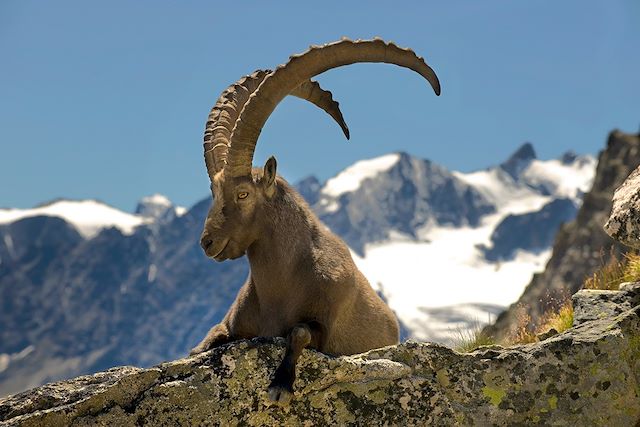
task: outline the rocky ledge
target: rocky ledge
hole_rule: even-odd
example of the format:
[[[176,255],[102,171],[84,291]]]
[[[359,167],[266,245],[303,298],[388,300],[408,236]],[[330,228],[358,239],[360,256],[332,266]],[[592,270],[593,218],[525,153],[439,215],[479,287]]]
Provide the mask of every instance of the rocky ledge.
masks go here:
[[[284,340],[258,339],[236,342],[199,355],[162,364],[152,368],[118,367],[97,374],[46,385],[0,400],[0,426],[167,425],[379,425],[383,424],[488,425],[540,424],[545,425],[635,425],[640,419],[640,282],[622,285],[620,291],[581,291],[574,295],[575,319],[574,328],[538,343],[505,348],[492,345],[464,355],[437,344],[409,342],[355,356],[334,358],[314,351],[305,351],[300,360],[295,398],[286,406],[270,405],[266,391],[269,380],[284,352]]]

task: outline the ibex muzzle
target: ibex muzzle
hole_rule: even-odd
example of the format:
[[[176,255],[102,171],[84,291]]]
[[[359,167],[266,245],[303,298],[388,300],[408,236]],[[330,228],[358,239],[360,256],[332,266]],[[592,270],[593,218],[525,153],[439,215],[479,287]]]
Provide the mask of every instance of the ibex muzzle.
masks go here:
[[[399,327],[394,314],[378,296],[355,265],[346,244],[322,225],[302,198],[277,173],[276,159],[271,157],[262,168],[252,168],[252,161],[256,143],[265,122],[280,101],[288,95],[294,95],[310,101],[328,113],[340,126],[348,139],[349,131],[338,106],[331,94],[309,79],[329,69],[358,62],[378,62],[391,63],[411,69],[422,75],[439,96],[440,86],[434,71],[410,49],[403,49],[379,39],[356,41],[345,39],[334,43],[312,47],[305,53],[292,56],[289,62],[273,71],[258,71],[242,79],[224,91],[209,114],[204,137],[205,160],[214,200],[205,223],[201,244],[206,254],[217,261],[237,258],[247,253],[251,273],[221,323],[213,327],[191,354],[198,353],[232,340],[260,336],[287,336],[286,354],[271,383],[268,395],[273,401],[286,402],[292,397],[296,362],[304,348],[309,347],[334,355],[353,354],[398,343]]]

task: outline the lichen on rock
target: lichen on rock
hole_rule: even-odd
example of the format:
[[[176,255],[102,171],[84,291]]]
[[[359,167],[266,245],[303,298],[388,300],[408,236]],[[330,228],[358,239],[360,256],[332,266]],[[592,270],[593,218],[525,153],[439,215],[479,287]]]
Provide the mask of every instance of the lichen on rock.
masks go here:
[[[626,245],[636,248],[640,248],[640,167],[637,167],[629,176],[620,187],[616,189],[613,199],[613,205],[610,216],[604,227],[606,232],[613,238]]]
[[[294,398],[289,405],[280,406],[269,403],[266,391],[271,377],[284,352],[284,340],[260,338],[232,343],[196,356],[165,363],[149,369],[122,367],[91,375],[47,385],[0,400],[0,425],[12,426],[167,425],[398,425],[502,425],[525,424],[558,425],[634,425],[640,418],[640,283],[633,283],[611,292],[580,291],[573,299],[577,314],[575,326],[542,342],[505,348],[493,346],[462,354],[437,344],[409,342],[353,356],[335,358],[307,349],[300,360]]]

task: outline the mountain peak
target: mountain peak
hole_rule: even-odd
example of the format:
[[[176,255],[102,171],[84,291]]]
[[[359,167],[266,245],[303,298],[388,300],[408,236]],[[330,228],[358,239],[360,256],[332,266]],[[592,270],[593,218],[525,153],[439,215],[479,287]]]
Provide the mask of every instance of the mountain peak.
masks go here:
[[[527,142],[522,145],[504,162],[499,166],[516,180],[518,176],[531,162],[537,158],[532,143]]]
[[[392,153],[370,159],[361,160],[348,167],[334,177],[328,180],[322,190],[323,194],[333,197],[337,197],[345,193],[355,191],[361,184],[365,180],[373,177],[388,170],[400,160],[401,155],[398,153]]]
[[[136,215],[157,219],[169,219],[174,217],[176,213],[176,208],[170,200],[165,196],[157,193],[142,198],[137,205],[135,212]]]
[[[295,186],[298,191],[307,202],[311,205],[317,202],[322,185],[316,176],[310,175],[296,183]]]
[[[78,199],[62,197],[58,197],[41,203],[36,204],[32,209],[45,208],[53,206],[58,204],[62,205],[63,204],[76,204],[93,203],[106,206],[111,207],[111,206],[104,202],[100,200],[94,198],[82,199]]]
[[[137,226],[148,223],[150,219],[124,212],[99,201],[91,199],[80,200],[57,199],[39,207],[28,209],[10,209],[0,210],[0,224],[10,223],[27,217],[42,216],[49,216],[58,217],[73,225],[83,237],[88,239],[92,238],[105,228],[115,227],[125,234],[132,234]]]
[[[567,165],[573,163],[578,157],[578,156],[573,150],[569,150],[562,155],[560,159],[562,163],[563,164]]]

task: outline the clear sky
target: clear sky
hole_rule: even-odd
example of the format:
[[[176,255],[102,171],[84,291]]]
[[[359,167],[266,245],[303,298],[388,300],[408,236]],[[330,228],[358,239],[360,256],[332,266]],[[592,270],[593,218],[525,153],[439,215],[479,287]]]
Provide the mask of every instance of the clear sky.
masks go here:
[[[613,128],[636,132],[640,125],[640,1],[464,1],[453,2],[411,1],[324,2],[110,1],[106,2],[5,0],[0,2],[0,207],[29,207],[56,197],[97,198],[122,209],[132,210],[140,197],[159,191],[185,207],[208,195],[208,181],[202,159],[202,133],[207,113],[225,86],[258,68],[272,68],[309,46],[348,37],[363,38],[378,36],[415,49],[435,69],[442,83],[442,96],[437,98],[418,74],[389,65],[363,64],[333,70],[317,78],[339,100],[353,137],[346,143],[338,127],[323,113],[297,99],[286,99],[267,122],[259,143],[255,163],[260,164],[272,153],[279,159],[279,172],[292,182],[312,173],[324,180],[357,160],[401,150],[465,172],[498,163],[525,141],[533,142],[540,158],[556,157],[567,150],[595,154],[604,147],[607,134]]]

